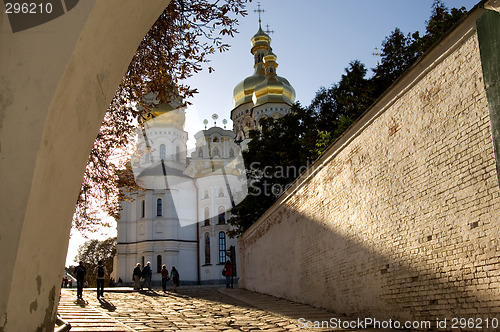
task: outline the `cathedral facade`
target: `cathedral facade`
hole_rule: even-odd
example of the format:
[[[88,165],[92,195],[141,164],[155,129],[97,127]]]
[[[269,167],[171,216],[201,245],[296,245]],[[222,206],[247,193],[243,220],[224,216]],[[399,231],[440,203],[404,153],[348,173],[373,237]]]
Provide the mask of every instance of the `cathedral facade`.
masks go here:
[[[173,103],[156,105],[148,115],[138,133],[138,152],[132,156],[131,162],[137,184],[142,188],[129,194],[130,199],[123,202],[121,216],[117,223],[117,251],[114,275],[125,283],[132,283],[132,272],[137,263],[143,265],[150,261],[153,271],[153,283],[161,280],[160,270],[163,264],[170,271],[173,265],[179,272],[183,284],[216,284],[225,282],[221,273],[226,261],[232,257],[238,279],[238,252],[237,239],[229,236],[232,226],[228,224],[231,208],[238,204],[246,195],[247,181],[241,151],[249,140],[249,130],[258,129],[261,119],[269,117],[277,118],[288,114],[295,98],[295,91],[288,81],[276,74],[278,64],[270,46],[271,38],[261,29],[259,21],[259,31],[253,36],[251,52],[254,57],[254,73],[235,86],[233,94],[232,131],[216,126],[200,131],[194,135],[196,146],[193,152],[187,150],[188,133],[184,130],[185,114],[183,108],[177,107]]]

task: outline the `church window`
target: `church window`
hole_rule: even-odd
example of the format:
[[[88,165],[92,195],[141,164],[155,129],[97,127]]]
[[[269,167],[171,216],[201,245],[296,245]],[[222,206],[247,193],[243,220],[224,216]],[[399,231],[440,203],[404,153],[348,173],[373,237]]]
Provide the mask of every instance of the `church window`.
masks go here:
[[[219,139],[216,135],[213,139],[214,144],[215,143],[219,142]]]
[[[210,224],[209,213],[209,209],[207,206],[204,210],[204,224],[205,226],[209,226]]]
[[[179,162],[181,161],[181,156],[180,149],[177,145],[176,150],[176,161]]]
[[[220,152],[218,148],[215,148],[214,151],[213,156],[220,156]]]
[[[225,208],[222,206],[220,206],[219,209],[218,220],[218,224],[225,224],[225,213],[226,215]]]
[[[210,238],[209,233],[205,233],[205,265],[211,264],[210,263]]]
[[[230,149],[229,157],[234,158],[235,155],[234,152],[233,148]]]
[[[161,273],[162,263],[162,257],[163,256],[159,255],[157,257],[157,273]]]
[[[198,157],[202,158],[203,156],[203,149],[200,147],[198,150]]]
[[[225,263],[226,261],[226,236],[224,232],[220,232],[219,235],[219,263]]]
[[[159,198],[157,200],[157,216],[162,216],[162,200],[163,199]]]
[[[166,158],[166,146],[163,144],[161,144],[160,147],[160,160],[165,160]]]
[[[145,200],[142,200],[141,205],[141,218],[144,218],[145,216]]]

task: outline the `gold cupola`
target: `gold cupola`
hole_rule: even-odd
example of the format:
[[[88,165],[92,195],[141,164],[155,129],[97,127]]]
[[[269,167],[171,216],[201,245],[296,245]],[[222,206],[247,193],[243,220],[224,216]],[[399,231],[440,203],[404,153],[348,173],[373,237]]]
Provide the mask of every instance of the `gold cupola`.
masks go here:
[[[277,58],[270,48],[268,52],[263,59],[263,66],[265,73],[265,80],[256,85],[253,92],[252,99],[255,107],[267,103],[285,103],[291,106],[295,100],[295,91],[287,79],[279,76],[276,73],[278,65],[276,61]]]
[[[168,126],[177,128],[183,130],[185,123],[185,108],[180,99],[175,97],[174,101],[162,103],[156,98],[156,94],[150,92],[143,98],[145,102],[151,106],[148,112],[141,114],[138,120],[142,123],[147,122],[149,126]]]
[[[269,52],[271,39],[262,29],[259,21],[259,31],[252,37],[251,42],[252,47],[251,52],[254,57],[254,73],[236,85],[233,91],[233,109],[241,105],[252,101],[252,96],[255,86],[264,80],[265,80],[265,73],[263,65],[264,64],[263,59],[265,55]]]

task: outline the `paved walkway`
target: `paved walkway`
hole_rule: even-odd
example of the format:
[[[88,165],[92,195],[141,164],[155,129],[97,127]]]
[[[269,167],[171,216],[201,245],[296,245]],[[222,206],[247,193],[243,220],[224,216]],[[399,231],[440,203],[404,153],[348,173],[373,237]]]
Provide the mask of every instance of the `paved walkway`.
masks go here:
[[[229,289],[217,287],[186,287],[178,288],[178,293],[155,291],[134,292],[129,288],[115,288],[105,289],[104,299],[99,302],[96,298],[95,290],[84,289],[84,301],[76,301],[76,289],[63,289],[58,312],[63,320],[71,324],[71,331],[112,331],[116,332],[137,331],[251,331],[259,330],[276,331],[355,331],[351,329],[306,329],[299,319],[304,318],[309,321],[328,321],[332,318],[347,319],[317,308],[261,294],[238,289]],[[387,331],[378,328],[376,331]]]

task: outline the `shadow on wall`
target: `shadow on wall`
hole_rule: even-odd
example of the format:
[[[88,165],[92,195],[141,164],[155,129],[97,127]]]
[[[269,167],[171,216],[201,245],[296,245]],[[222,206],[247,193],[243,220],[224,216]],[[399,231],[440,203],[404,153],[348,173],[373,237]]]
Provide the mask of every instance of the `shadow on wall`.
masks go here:
[[[436,245],[436,241],[448,241],[430,236],[422,240],[415,237],[403,240],[395,223],[390,229],[382,228],[360,231],[347,219],[342,231],[336,230],[333,224],[301,214],[283,206],[240,242],[244,269],[242,276],[245,288],[251,290],[321,307],[346,316],[373,317],[380,319],[415,320],[432,320],[456,317],[491,318],[500,313],[499,270],[500,253],[495,250],[495,246],[485,249],[488,239],[474,243],[467,240],[454,246]]]

